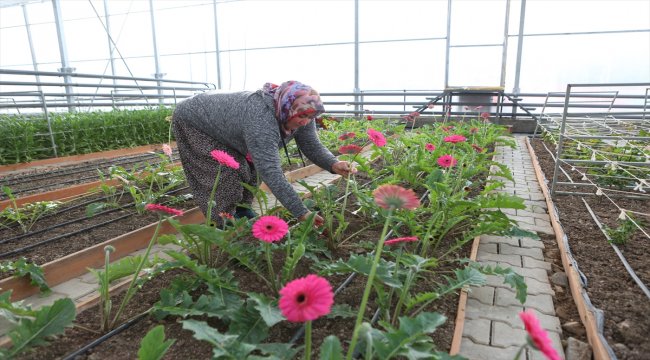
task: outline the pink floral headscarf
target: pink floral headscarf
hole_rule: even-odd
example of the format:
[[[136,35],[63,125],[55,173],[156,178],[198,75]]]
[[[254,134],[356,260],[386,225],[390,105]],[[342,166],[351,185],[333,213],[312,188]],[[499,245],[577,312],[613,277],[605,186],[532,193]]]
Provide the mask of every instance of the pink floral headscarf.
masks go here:
[[[275,114],[281,125],[284,124],[292,117],[307,113],[314,119],[325,111],[319,95],[319,94],[309,86],[297,81],[288,81],[283,83],[279,86],[271,83],[266,83],[263,88],[264,92],[273,96],[275,105]]]

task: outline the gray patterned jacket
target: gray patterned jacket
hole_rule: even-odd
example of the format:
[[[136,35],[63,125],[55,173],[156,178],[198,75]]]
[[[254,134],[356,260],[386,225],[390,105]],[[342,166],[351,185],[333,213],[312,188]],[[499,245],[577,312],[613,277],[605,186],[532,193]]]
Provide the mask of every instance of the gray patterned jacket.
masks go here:
[[[279,150],[282,144],[280,127],[274,113],[273,98],[259,90],[255,92],[236,92],[232,93],[208,92],[196,95],[178,104],[176,110],[189,125],[212,137],[217,141],[237,151],[243,155],[250,153],[260,177],[267,185],[278,200],[297,218],[308,212],[300,198],[283,174]],[[319,141],[314,120],[285,137],[285,143],[294,138],[301,152],[316,165],[331,172],[332,166],[338,159]]]

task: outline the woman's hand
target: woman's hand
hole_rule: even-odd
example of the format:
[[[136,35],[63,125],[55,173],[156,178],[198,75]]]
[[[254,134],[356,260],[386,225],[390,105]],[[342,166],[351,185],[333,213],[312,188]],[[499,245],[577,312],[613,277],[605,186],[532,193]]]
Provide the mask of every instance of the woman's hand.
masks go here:
[[[324,220],[320,215],[316,214],[314,216],[314,226],[316,227],[320,227],[324,225]],[[297,219],[302,222],[308,220],[312,213],[312,212],[309,211]]]
[[[354,165],[347,161],[338,161],[332,165],[332,170],[333,172],[342,176],[348,176],[349,174],[353,174],[357,172],[357,170],[354,166]]]

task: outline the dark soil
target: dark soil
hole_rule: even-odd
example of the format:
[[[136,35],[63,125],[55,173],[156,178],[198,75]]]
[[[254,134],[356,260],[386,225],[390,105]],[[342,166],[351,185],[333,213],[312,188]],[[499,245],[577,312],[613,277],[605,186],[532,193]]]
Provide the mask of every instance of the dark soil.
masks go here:
[[[647,337],[650,332],[650,302],[628,273],[623,264],[587,210],[579,196],[557,195],[554,203],[558,210],[561,222],[568,238],[571,251],[588,282],[586,289],[594,306],[604,311],[605,322],[604,335],[619,359],[647,359],[650,352],[650,342]],[[647,257],[648,239],[638,231],[623,245],[618,246],[632,268],[647,286],[650,282],[650,263]],[[601,222],[612,228],[618,227],[617,219],[621,211],[603,196],[585,196],[584,198],[598,217]],[[531,142],[547,179],[552,178],[554,164],[549,152],[545,149],[541,140],[533,139]],[[646,214],[650,208],[650,201],[614,198],[620,208]],[[649,217],[641,215],[634,215],[637,219],[645,222],[645,230],[648,231]],[[579,181],[568,166],[565,170]],[[551,145],[546,145],[550,150],[555,148]],[[568,181],[563,176],[562,181]]]
[[[15,198],[17,198],[71,186],[78,184],[87,183],[100,180],[99,171],[106,175],[110,166],[120,166],[130,171],[136,171],[140,170],[147,165],[153,165],[161,162],[161,157],[152,153],[142,153],[144,154],[133,155],[109,159],[101,159],[79,162],[73,164],[58,166],[55,165],[36,169],[30,169],[14,171],[4,174],[0,174],[0,186],[6,186],[10,188]],[[2,192],[0,195],[0,200],[7,200],[6,195]],[[177,157],[172,161],[178,161]]]
[[[0,260],[15,260],[23,256],[30,262],[41,265],[86,248],[148,225],[158,221],[158,215],[150,212],[138,214],[132,204],[133,200],[130,195],[126,194],[118,201],[122,208],[117,208],[111,212],[90,217],[85,216],[86,208],[82,203],[87,203],[95,199],[99,202],[105,202],[100,195],[88,196],[67,202],[54,213],[43,217],[36,222],[30,232],[23,235],[19,228],[0,229]],[[187,210],[196,207],[191,199],[170,206],[179,209]],[[186,188],[174,193],[176,196],[190,193]],[[56,240],[40,245],[36,245],[50,239]],[[0,278],[9,275],[3,272]],[[61,210],[72,209],[68,211]]]

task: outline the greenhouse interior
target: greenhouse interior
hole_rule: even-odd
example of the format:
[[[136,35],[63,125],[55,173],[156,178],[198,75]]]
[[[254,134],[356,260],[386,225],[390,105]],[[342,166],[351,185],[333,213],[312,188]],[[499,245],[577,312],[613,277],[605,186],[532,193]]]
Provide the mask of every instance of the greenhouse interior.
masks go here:
[[[650,67],[650,0],[1,0],[0,11],[0,359],[527,359],[650,359]]]

